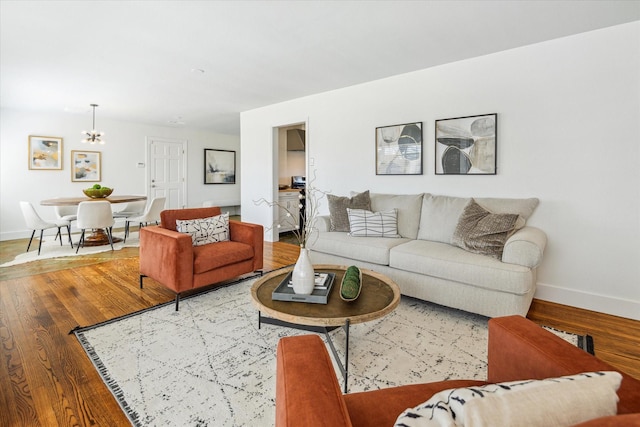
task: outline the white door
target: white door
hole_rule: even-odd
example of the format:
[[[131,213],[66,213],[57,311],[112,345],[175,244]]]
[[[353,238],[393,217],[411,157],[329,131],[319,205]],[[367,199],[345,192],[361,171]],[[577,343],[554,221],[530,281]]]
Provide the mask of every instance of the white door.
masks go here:
[[[151,200],[156,197],[166,197],[165,209],[180,209],[186,207],[186,141],[182,140],[174,140],[161,138],[149,137],[147,139],[148,189],[148,198]]]

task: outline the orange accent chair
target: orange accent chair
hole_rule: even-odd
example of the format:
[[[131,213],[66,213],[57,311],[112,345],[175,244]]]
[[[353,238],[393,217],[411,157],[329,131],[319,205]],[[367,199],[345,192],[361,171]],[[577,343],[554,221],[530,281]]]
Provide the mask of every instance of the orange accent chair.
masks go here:
[[[263,247],[264,233],[262,225],[230,220],[229,225],[230,240],[193,247],[191,236],[176,230],[176,220],[190,220],[220,215],[221,211],[219,207],[163,210],[160,215],[161,225],[145,227],[140,230],[140,248],[139,252],[140,272],[140,286],[142,290],[144,277],[150,277],[176,293],[176,311],[178,311],[181,293],[225,281],[247,273],[256,272],[263,268]]]

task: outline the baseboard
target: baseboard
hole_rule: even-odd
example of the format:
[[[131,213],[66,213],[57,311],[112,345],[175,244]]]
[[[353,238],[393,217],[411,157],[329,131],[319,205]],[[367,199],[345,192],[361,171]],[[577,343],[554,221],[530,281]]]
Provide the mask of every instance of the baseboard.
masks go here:
[[[538,283],[534,298],[542,300],[608,314],[635,320],[640,320],[640,301],[635,301],[617,298],[604,295],[564,288],[546,284]]]

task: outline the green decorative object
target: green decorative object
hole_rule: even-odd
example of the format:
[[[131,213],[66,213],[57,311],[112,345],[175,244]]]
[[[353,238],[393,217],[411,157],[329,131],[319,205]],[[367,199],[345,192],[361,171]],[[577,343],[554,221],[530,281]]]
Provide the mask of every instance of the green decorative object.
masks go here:
[[[360,270],[355,266],[351,266],[347,268],[344,274],[340,289],[340,294],[341,298],[345,301],[352,301],[356,300],[359,296],[361,291],[362,275]]]
[[[105,198],[112,194],[114,190],[111,188],[98,185],[100,184],[96,184],[92,187],[87,189],[83,189],[83,193],[88,197],[93,198]]]

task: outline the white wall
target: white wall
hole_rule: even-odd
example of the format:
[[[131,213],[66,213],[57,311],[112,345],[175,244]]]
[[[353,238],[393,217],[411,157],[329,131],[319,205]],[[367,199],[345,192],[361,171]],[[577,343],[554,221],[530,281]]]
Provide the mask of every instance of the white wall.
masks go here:
[[[307,134],[309,170],[317,169],[316,187],[344,196],[351,190],[410,194],[424,192],[461,196],[537,197],[542,201],[528,224],[544,229],[550,240],[539,272],[537,298],[640,320],[640,22],[627,24],[423,70],[245,112],[242,116],[241,143],[243,151],[253,153],[242,158],[243,169],[257,172],[245,175],[242,191],[243,219],[271,225],[274,212],[251,202],[263,196],[274,200],[271,164],[274,126],[308,120]],[[498,112],[498,174],[494,176],[434,176],[434,120],[439,119]],[[423,121],[424,176],[375,176],[375,127]]]
[[[187,206],[201,206],[204,200],[240,200],[240,140],[238,136],[216,134],[209,131],[145,125],[101,119],[98,109],[96,121],[98,129],[105,132],[106,145],[82,144],[80,132],[91,125],[91,115],[81,116],[62,113],[55,115],[3,109],[0,113],[0,241],[29,236],[17,202],[24,200],[32,202],[42,217],[51,219],[55,217],[52,207],[39,206],[39,201],[48,198],[70,196],[83,196],[82,191],[95,183],[71,182],[71,150],[101,151],[102,155],[102,177],[101,184],[115,189],[114,194],[147,194],[146,168],[137,168],[137,162],[146,162],[146,137],[160,137],[187,140]],[[63,170],[49,171],[28,169],[28,135],[54,136],[63,138]],[[214,185],[204,185],[204,148],[236,150],[237,173],[236,184]]]

